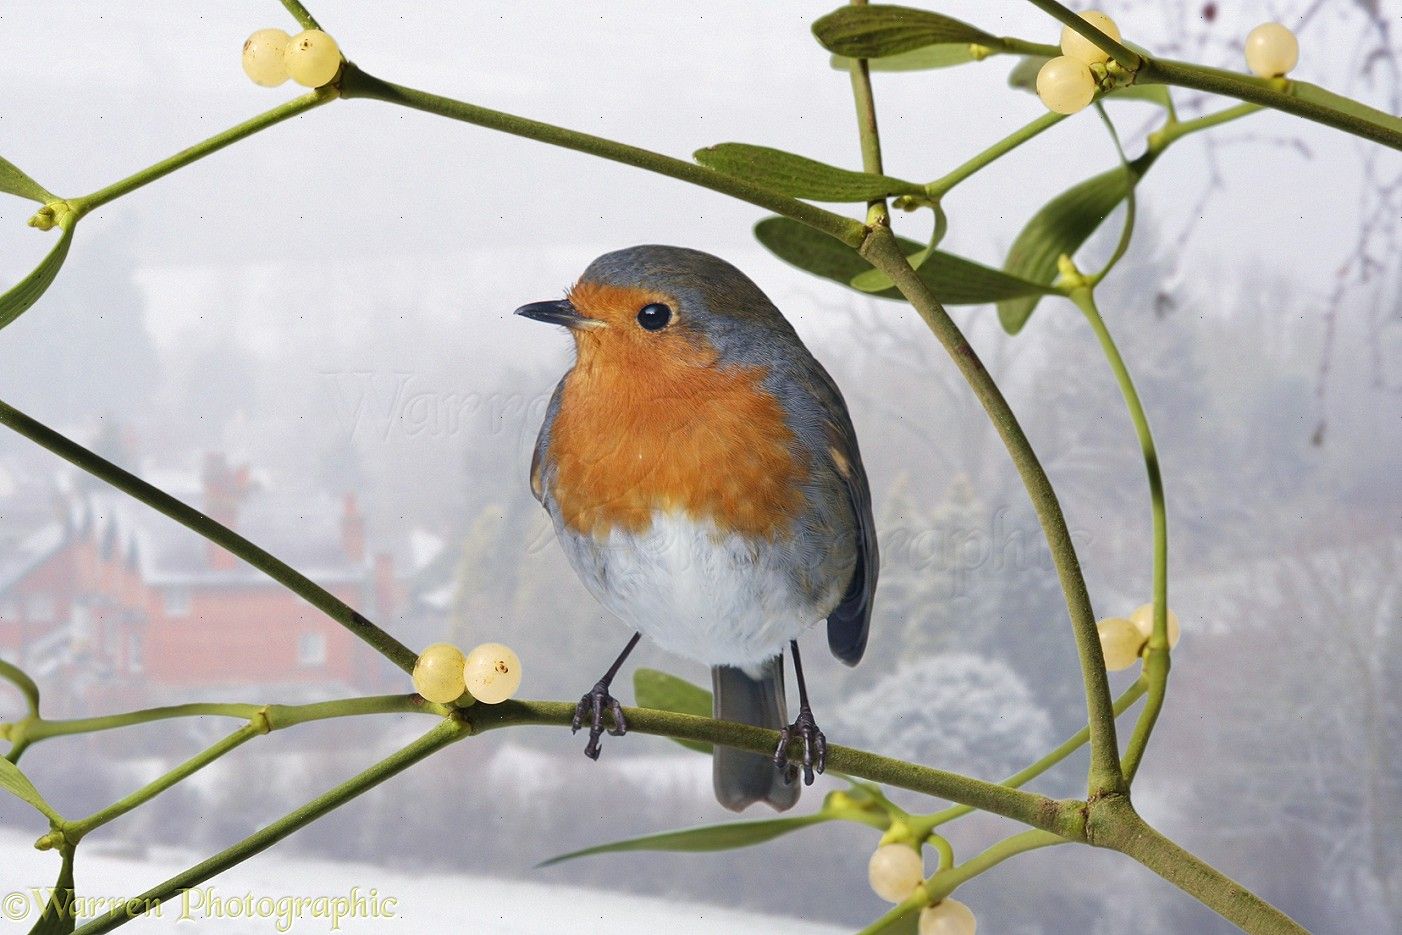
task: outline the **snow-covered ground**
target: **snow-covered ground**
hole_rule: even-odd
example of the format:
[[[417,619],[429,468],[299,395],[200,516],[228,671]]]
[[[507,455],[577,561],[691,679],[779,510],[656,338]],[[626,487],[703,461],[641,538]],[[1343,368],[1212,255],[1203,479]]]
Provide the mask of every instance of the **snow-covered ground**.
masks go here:
[[[672,935],[743,933],[826,935],[843,930],[787,918],[750,914],[713,906],[561,886],[284,857],[271,850],[162,905],[160,913],[130,922],[130,932],[207,931],[230,935],[264,935],[268,933],[368,933],[395,932],[509,935],[536,933],[665,933]],[[122,898],[137,895],[146,887],[185,868],[203,856],[158,849],[139,859],[92,848],[77,858],[78,899]],[[25,931],[34,918],[21,919],[21,912],[34,912],[57,873],[57,856],[33,850],[31,838],[5,829],[0,834],[0,931]],[[344,917],[333,923],[329,915],[339,896]],[[300,916],[293,917],[297,897],[303,897]]]

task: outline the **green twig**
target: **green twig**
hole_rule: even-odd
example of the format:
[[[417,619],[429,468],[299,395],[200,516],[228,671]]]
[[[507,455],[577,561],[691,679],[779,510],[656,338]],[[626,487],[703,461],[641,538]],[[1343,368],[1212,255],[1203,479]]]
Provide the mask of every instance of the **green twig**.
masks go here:
[[[1149,151],[1161,151],[1177,140],[1190,134],[1215,127],[1254,113],[1260,112],[1263,108],[1261,104],[1243,103],[1192,119],[1184,121],[1171,120],[1158,130],[1149,134],[1147,142]]]
[[[958,866],[937,873],[923,885],[931,903],[937,902],[952,893],[959,885],[1011,857],[1027,851],[1057,844],[1067,843],[1065,839],[1046,831],[1035,829],[1013,835],[991,846]]]
[[[1148,699],[1127,743],[1122,759],[1127,779],[1132,783],[1140,766],[1149,740],[1163,706],[1170,667],[1170,652],[1167,647],[1153,645],[1160,629],[1161,605],[1156,601],[1154,613],[1154,624],[1155,636],[1150,637],[1150,645],[1143,663],[1142,675],[1148,684]]]
[[[83,197],[68,199],[68,203],[77,218],[94,209],[253,134],[336,99],[338,90],[333,86],[327,86],[310,92],[285,103],[156,163],[128,177]]]
[[[931,832],[925,836],[925,841],[935,848],[939,857],[937,870],[942,871],[952,868],[955,864],[955,857],[951,843],[944,837],[936,832]]]
[[[0,400],[0,423],[100,479],[178,522],[262,571],[318,608],[406,672],[411,672],[416,659],[416,654],[342,601],[295,569],[232,530],[40,423]]]
[[[875,227],[861,249],[864,258],[887,274],[945,347],[989,416],[1012,457],[1041,523],[1066,601],[1079,656],[1085,688],[1091,752],[1089,794],[1093,797],[1125,789],[1116,743],[1113,707],[1093,610],[1070,533],[1055,492],[1030,443],[1002,393],[963,334],[921,278],[912,269],[889,230]]]
[[[281,0],[282,4],[304,29],[321,29],[320,25],[301,3],[296,0]]]
[[[388,82],[360,70],[352,63],[343,65],[340,94],[347,99],[362,98],[383,101],[628,164],[729,195],[802,222],[856,248],[861,243],[867,228],[857,221],[708,168],[648,150]]]
[[[255,737],[275,730],[324,719],[387,713],[433,713],[441,716],[449,713],[449,709],[426,702],[414,694],[354,698],[297,705],[286,705],[200,704],[148,709],[100,718],[36,722],[25,736],[30,742],[56,736],[110,729],[176,717],[214,715],[246,718],[248,723],[148,784],[84,819],[63,823],[60,829],[66,839],[74,844],[91,831],[130,811]]]
[[[1064,5],[1054,0],[1028,0],[1033,4],[1075,31],[1097,47],[1108,54],[1115,62],[1131,73],[1140,67],[1142,59],[1138,54],[1117,40],[1111,37]]]
[[[998,784],[1011,788],[1019,788],[1047,771],[1074,753],[1087,743],[1089,735],[1089,727],[1083,727],[1052,751],[1020,771],[1003,780]],[[976,810],[968,805],[955,805],[930,815],[912,817],[908,823],[916,833],[925,833]],[[1146,681],[1142,676],[1114,702],[1113,711],[1117,717],[1134,704],[1147,690]]]
[[[854,100],[856,107],[864,172],[878,175],[884,174],[876,110],[867,60],[858,58],[850,61],[849,67]],[[889,211],[885,197],[871,200],[868,205],[867,225],[889,225]],[[851,0],[852,6],[863,6],[867,4],[867,0]]]
[[[24,698],[30,716],[37,717],[39,713],[40,693],[37,685],[28,674],[18,667],[0,658],[0,677],[10,682],[16,686]]]
[[[1132,781],[1163,704],[1170,664],[1167,636],[1167,574],[1168,540],[1165,496],[1158,457],[1147,416],[1126,365],[1099,311],[1091,287],[1084,286],[1072,290],[1068,296],[1080,308],[1094,332],[1121,391],[1140,444],[1150,491],[1153,543],[1153,631],[1149,641],[1149,652],[1153,665],[1147,664],[1143,676],[1148,686],[1148,698],[1126,749],[1124,763],[1126,777]]]
[[[966,804],[1077,840],[1084,802],[1062,801],[840,745],[827,747],[827,765],[830,770]],[[701,741],[757,752],[773,753],[779,732],[758,727],[648,708],[624,708],[630,732]],[[475,733],[520,725],[566,726],[571,723],[576,705],[568,702],[510,701],[495,705],[475,705],[460,712]]]
[[[324,815],[468,734],[463,724],[455,719],[445,719],[422,737],[407,746],[230,847],[161,883],[76,930],[75,935],[93,935],[109,931],[140,915],[144,906],[164,901],[174,894],[199,884],[268,848]]]
[[[1333,95],[1312,85],[1283,78],[1261,78],[1227,70],[1138,54],[1092,25],[1057,0],[1028,0],[1033,4],[1076,31],[1107,54],[1119,65],[1132,74],[1134,84],[1167,84],[1231,97],[1302,117],[1396,149],[1402,149],[1402,119],[1352,100]],[[1327,96],[1345,106],[1333,106],[1318,99]]]
[[[293,705],[261,705],[246,703],[196,703],[148,708],[96,717],[54,720],[30,718],[11,725],[11,735],[32,742],[63,736],[99,732],[176,718],[214,716],[248,720],[258,717],[266,721],[269,729],[279,729],[316,720],[381,713],[424,713],[442,715],[448,713],[449,708],[427,702],[415,693],[361,697]]]
[[[895,924],[901,919],[949,896],[958,886],[1013,856],[1030,850],[1067,842],[1062,838],[1050,832],[1034,829],[1013,835],[989,847],[962,864],[940,869],[908,898],[894,907],[870,925],[860,931],[857,935],[879,935],[896,931]]]
[[[1062,55],[1059,45],[1033,42],[1013,37],[999,37],[999,50],[1006,53],[1045,58],[1053,58]]]
[[[1092,797],[1125,789],[1115,734],[1115,718],[1091,603],[1071,537],[1054,490],[1029,441],[998,386],[960,330],[902,252],[888,226],[872,224],[859,250],[867,261],[886,274],[931,329],[953,359],[997,429],[1018,470],[1040,520],[1059,575],[1081,661],[1090,730],[1091,762],[1087,794]],[[864,153],[880,157],[875,117],[859,121]],[[865,83],[866,108],[874,115],[869,83]],[[857,95],[859,113],[864,112],[862,95]],[[879,163],[865,166],[868,171],[880,171]]]
[[[933,198],[938,199],[958,184],[993,162],[1065,119],[1066,115],[1048,112],[979,153],[947,174],[925,186],[927,193]]]
[[[1402,119],[1348,100],[1351,113],[1300,94],[1300,89],[1314,86],[1285,79],[1263,79],[1220,69],[1163,59],[1146,59],[1135,77],[1135,84],[1168,84],[1232,97],[1317,122],[1381,144],[1393,149],[1402,149]]]
[[[59,829],[70,844],[77,844],[84,835],[136,808],[263,732],[258,725],[250,723],[239,728],[224,738],[181,763],[161,776],[108,806],[82,819],[66,822]]]
[[[27,718],[11,725],[11,738],[20,738],[32,743],[56,737],[98,732],[174,718],[216,716],[247,720],[256,715],[260,706],[252,704],[228,703],[191,703],[179,705],[157,707],[84,718],[62,719]]]
[[[1130,182],[1126,188],[1125,202],[1126,210],[1120,236],[1110,258],[1099,272],[1086,278],[1092,285],[1100,281],[1111,272],[1127,252],[1135,229],[1137,212],[1137,203],[1135,178],[1117,131],[1102,102],[1096,101],[1095,107],[1111,138],[1125,176]]]
[[[1153,828],[1138,815],[1124,796],[1113,796],[1094,804],[1090,810],[1089,821],[1093,844],[1124,853],[1155,872],[1246,932],[1256,935],[1310,935],[1305,929],[1284,913],[1211,866]]]

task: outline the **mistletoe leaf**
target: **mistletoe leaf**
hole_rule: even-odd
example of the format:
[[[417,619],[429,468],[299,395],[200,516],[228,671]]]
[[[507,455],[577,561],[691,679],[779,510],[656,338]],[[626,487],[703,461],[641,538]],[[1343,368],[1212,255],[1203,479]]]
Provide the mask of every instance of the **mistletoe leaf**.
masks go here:
[[[724,143],[696,151],[694,157],[697,162],[728,175],[748,180],[770,190],[794,197],[824,202],[863,202],[899,194],[923,194],[923,186],[888,176],[845,169],[773,148],[739,143]]]

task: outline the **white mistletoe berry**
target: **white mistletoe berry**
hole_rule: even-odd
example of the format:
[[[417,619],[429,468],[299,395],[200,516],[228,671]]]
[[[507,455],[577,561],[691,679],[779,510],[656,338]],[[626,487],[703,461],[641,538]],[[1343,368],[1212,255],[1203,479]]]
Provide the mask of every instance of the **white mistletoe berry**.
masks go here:
[[[496,704],[511,698],[520,686],[522,674],[520,659],[512,649],[500,643],[484,643],[472,649],[467,655],[464,668],[465,683],[468,690],[478,701],[488,704]]]

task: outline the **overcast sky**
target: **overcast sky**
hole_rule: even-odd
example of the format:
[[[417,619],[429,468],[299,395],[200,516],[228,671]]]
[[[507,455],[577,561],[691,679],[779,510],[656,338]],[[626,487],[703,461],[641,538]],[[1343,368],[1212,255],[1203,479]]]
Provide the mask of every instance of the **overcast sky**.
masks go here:
[[[371,101],[335,102],[242,142],[104,207],[81,223],[65,270],[69,301],[42,301],[0,336],[7,348],[66,348],[55,325],[70,315],[102,314],[105,289],[125,287],[125,259],[97,254],[127,239],[151,334],[166,356],[164,388],[184,416],[224,418],[210,399],[241,399],[240,380],[262,380],[253,420],[229,417],[224,446],[242,457],[241,432],[310,458],[327,436],[299,420],[342,392],[338,378],[362,366],[395,379],[405,371],[443,400],[493,392],[503,368],[520,364],[547,377],[514,380],[546,394],[569,351],[566,336],[509,317],[520,303],[557,297],[598,253],[645,241],[705,248],[740,265],[775,299],[821,358],[836,361],[851,332],[831,326],[866,300],[789,268],[758,247],[750,232],[763,210],[644,171]],[[352,61],[384,78],[687,158],[697,148],[725,141],[759,142],[855,169],[859,157],[849,82],[810,36],[811,22],[839,0],[570,0],[400,4],[306,0]],[[299,87],[257,88],[240,70],[241,43],[257,28],[297,28],[276,0],[96,2],[92,0],[0,0],[0,153],[62,196],[84,195],[298,94]],[[1188,243],[1175,244],[1204,187],[1204,143],[1187,139],[1158,163],[1139,193],[1142,214],[1160,227],[1159,249],[1183,250],[1182,275],[1208,283],[1192,296],[1222,294],[1221,306],[1188,309],[1200,317],[1234,308],[1233,289],[1272,285],[1274,294],[1304,295],[1278,339],[1314,350],[1321,329],[1320,304],[1359,230],[1361,144],[1342,133],[1272,112],[1221,129],[1220,189]],[[1045,111],[1035,98],[1005,85],[1012,59],[1000,57],[950,70],[875,77],[888,172],[915,180],[933,179]],[[1117,162],[1095,114],[1081,113],[960,187],[948,200],[950,249],[997,267],[1021,224],[1049,197]],[[373,460],[395,473],[374,483],[409,488],[434,505],[453,502],[468,447],[460,436],[389,432],[388,415],[368,427],[393,450]],[[1384,104],[1376,90],[1356,83],[1360,20],[1342,20],[1357,4],[1333,0],[1304,31],[1298,76]],[[1023,0],[906,0],[965,19],[995,33],[1055,43],[1059,26]],[[1199,0],[1107,0],[1128,39],[1156,51],[1196,27]],[[0,195],[0,289],[25,275],[55,238],[24,226],[35,205]],[[1235,46],[1256,23],[1310,0],[1219,3],[1211,63],[1241,69]],[[1385,477],[1397,423],[1380,393],[1326,457],[1378,450]],[[530,507],[523,443],[534,437],[537,409],[506,440],[524,453],[511,475],[482,478],[487,495]],[[1288,454],[1305,448],[1308,428],[1285,422],[1302,407],[1253,405],[1242,412],[1270,414],[1275,435],[1244,427],[1242,446],[1274,437]],[[73,350],[72,411],[103,414],[119,379],[91,375]],[[1127,349],[1154,338],[1132,326],[1151,315],[1158,282],[1115,292],[1144,298],[1138,306],[1105,309]],[[146,452],[188,454],[208,440],[179,436],[191,418],[168,430],[144,424]],[[898,432],[862,436],[869,461],[893,472],[910,440]],[[1158,112],[1144,103],[1114,103],[1132,155],[1142,144],[1134,136]],[[1072,489],[1069,516],[1100,534],[1103,505]],[[44,396],[13,373],[0,373],[0,396],[24,407]],[[194,351],[231,343],[264,357],[262,370]],[[1261,349],[1214,346],[1206,358],[1232,374]],[[1202,717],[1180,714],[1181,749],[1201,754]],[[1066,303],[1049,301],[1018,341],[1035,342]],[[930,340],[903,305],[885,305],[914,339]],[[533,560],[563,562],[546,539],[522,547]],[[578,785],[581,819],[596,815],[595,790]],[[1184,821],[1230,827],[1207,807]],[[1230,488],[1203,499],[1231,516]],[[892,496],[890,477],[873,474],[878,503]],[[1367,363],[1339,357],[1335,371],[1362,373]],[[1073,459],[1051,467],[1074,480],[1082,466]],[[462,346],[465,358],[446,374],[443,357]],[[1140,893],[1143,875],[1106,889]],[[1188,463],[1227,455],[1180,450]],[[363,449],[369,444],[350,421],[341,427]],[[978,345],[1002,338],[979,328]],[[959,310],[961,322],[990,310]]]
[[[522,302],[556,296],[596,253],[638,242],[676,242],[724,255],[750,272],[807,334],[822,342],[821,311],[807,297],[843,298],[842,290],[818,285],[763,253],[749,233],[763,211],[716,194],[591,157],[368,101],[338,102],[250,139],[99,210],[80,230],[65,275],[71,275],[100,226],[121,222],[132,235],[156,340],[168,349],[191,333],[218,330],[256,350],[269,351],[294,334],[378,334],[367,308],[426,307],[448,328],[471,328],[480,335],[480,368],[538,353],[563,357],[566,343],[532,330],[529,346],[508,312]],[[831,4],[804,2],[477,2],[463,4],[312,3],[313,10],[351,58],[383,77],[685,157],[697,147],[728,140],[764,143],[853,167],[859,164],[848,79],[832,69],[808,28]],[[294,25],[275,1],[117,3],[6,0],[0,7],[0,152],[59,194],[80,194],[99,187],[296,94],[296,87],[258,88],[239,69],[240,43],[257,27]],[[1223,150],[1224,191],[1186,249],[1198,257],[1186,267],[1208,277],[1261,265],[1316,291],[1338,265],[1356,223],[1356,143],[1341,133],[1267,113],[1224,133],[1299,134],[1313,153],[1248,142]],[[1010,58],[942,71],[878,77],[877,94],[890,173],[921,180],[933,178],[1043,111],[1036,99],[1005,87]],[[1099,121],[1088,113],[1065,123],[951,196],[949,248],[995,265],[1022,223],[1048,196],[1114,163]],[[1201,183],[1201,144],[1190,140],[1157,167],[1141,196],[1149,212],[1176,231]],[[942,2],[939,8],[997,33],[1055,42],[1057,26],[1025,2]],[[50,239],[23,226],[32,205],[0,197],[0,282],[13,282],[46,251]],[[1331,67],[1347,66],[1358,36],[1321,17],[1309,27],[1298,75],[1330,84]],[[1116,14],[1126,36],[1152,49],[1171,33],[1154,3]],[[1226,39],[1241,35],[1279,4],[1225,3],[1214,30]],[[43,340],[43,302],[7,338]],[[1127,133],[1154,114],[1146,104],[1120,104]]]

